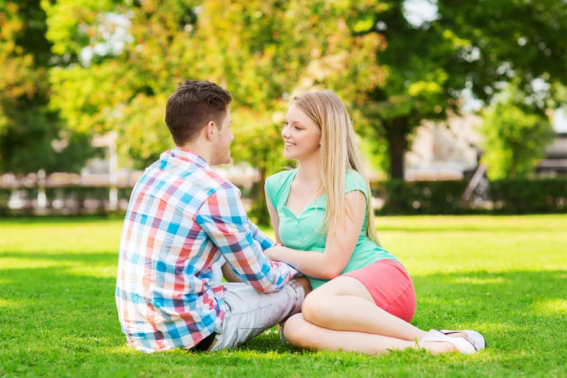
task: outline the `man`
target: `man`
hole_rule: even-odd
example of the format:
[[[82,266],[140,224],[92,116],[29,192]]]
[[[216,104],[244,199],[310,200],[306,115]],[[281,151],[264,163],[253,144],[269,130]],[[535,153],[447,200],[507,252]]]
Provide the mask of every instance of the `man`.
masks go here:
[[[212,170],[211,166],[230,163],[230,146],[233,139],[229,106],[233,98],[228,91],[208,81],[187,81],[180,84],[167,101],[165,120],[177,148],[163,153],[158,161],[149,167],[134,187],[125,220],[121,241],[116,293],[116,300],[121,326],[128,344],[146,353],[181,347],[209,352],[237,346],[299,311],[308,285],[304,278],[294,279],[298,272],[287,264],[269,261],[263,251],[275,244],[247,219],[241,203],[239,190]],[[227,261],[224,267],[225,276],[245,283],[223,283],[213,274],[220,261]]]

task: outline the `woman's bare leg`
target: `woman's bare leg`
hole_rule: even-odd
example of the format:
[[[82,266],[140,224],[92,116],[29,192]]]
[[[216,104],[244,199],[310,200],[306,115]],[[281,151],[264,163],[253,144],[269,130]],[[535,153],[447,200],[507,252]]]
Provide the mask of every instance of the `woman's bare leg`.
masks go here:
[[[383,354],[395,349],[402,350],[409,348],[415,349],[424,348],[436,354],[440,353],[457,351],[452,343],[442,342],[426,342],[418,344],[414,341],[409,341],[373,334],[357,332],[330,330],[332,329],[323,328],[306,321],[301,313],[293,316],[287,320],[283,329],[286,339],[294,346],[301,349],[320,350],[356,352],[370,355]]]
[[[321,327],[333,330],[342,331],[361,332],[365,334],[379,335],[402,340],[411,341],[414,345],[416,340],[420,340],[425,336],[426,332],[387,312],[377,306],[365,286],[353,277],[341,276],[332,280],[310,293],[306,298],[303,305],[303,318],[308,322]]]

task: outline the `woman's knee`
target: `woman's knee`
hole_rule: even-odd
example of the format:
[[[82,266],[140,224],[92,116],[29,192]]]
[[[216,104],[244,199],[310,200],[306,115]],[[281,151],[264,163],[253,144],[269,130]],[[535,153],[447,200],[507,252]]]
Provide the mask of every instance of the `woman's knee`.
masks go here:
[[[325,295],[321,292],[313,291],[310,295],[305,298],[302,308],[303,318],[308,321],[314,324],[319,325],[324,325],[328,321],[330,316],[332,316],[334,308],[333,309],[331,298],[327,295]]]
[[[283,332],[286,340],[292,345],[298,348],[306,349],[310,347],[309,342],[309,338],[310,334],[308,328],[309,324],[305,321],[301,313],[294,315],[287,320],[283,328]]]

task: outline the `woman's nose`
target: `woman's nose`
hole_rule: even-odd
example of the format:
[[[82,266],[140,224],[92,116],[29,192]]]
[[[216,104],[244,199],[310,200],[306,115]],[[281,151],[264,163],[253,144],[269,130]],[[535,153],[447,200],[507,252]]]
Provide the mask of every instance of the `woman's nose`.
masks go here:
[[[281,132],[281,136],[284,137],[290,136],[289,135],[288,130],[288,126],[284,126],[284,127]]]

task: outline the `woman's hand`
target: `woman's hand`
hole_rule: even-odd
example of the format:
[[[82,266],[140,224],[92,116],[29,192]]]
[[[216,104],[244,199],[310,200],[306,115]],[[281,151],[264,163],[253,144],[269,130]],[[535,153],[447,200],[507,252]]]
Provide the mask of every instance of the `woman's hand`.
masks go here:
[[[268,258],[272,261],[278,261],[286,263],[302,273],[315,278],[332,279],[340,275],[348,263],[352,255],[361,232],[364,220],[366,216],[366,196],[359,190],[347,193],[345,197],[347,204],[347,209],[351,210],[353,216],[346,216],[342,225],[336,235],[327,235],[326,243],[324,252],[297,250],[279,245],[277,245],[265,251]]]
[[[281,243],[277,243],[272,247],[268,249],[264,250],[266,255],[270,261],[282,261],[281,258],[283,250],[284,252],[285,247],[283,247]]]

